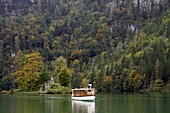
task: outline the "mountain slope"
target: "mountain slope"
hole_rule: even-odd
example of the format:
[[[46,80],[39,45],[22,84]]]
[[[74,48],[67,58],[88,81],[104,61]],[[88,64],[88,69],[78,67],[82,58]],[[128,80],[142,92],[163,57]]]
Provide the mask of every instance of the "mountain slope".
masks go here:
[[[124,91],[136,91],[148,88],[155,90],[158,90],[157,85],[162,87],[163,83],[168,84],[169,72],[169,25],[169,1],[165,0],[161,1],[119,0],[40,0],[31,1],[27,0],[1,0],[0,3],[1,8],[0,13],[0,40],[0,64],[2,65],[0,70],[1,90],[8,89],[20,86],[15,80],[20,75],[15,74],[22,68],[22,60],[25,54],[30,54],[35,52],[39,52],[43,58],[43,61],[46,68],[41,76],[45,77],[46,79],[40,79],[37,83],[35,89],[49,78],[47,76],[54,76],[56,83],[58,74],[63,68],[62,61],[67,61],[66,67],[72,75],[72,87],[85,87],[89,82],[94,84],[98,91],[111,91],[115,90]],[[12,75],[16,75],[15,79]],[[13,85],[15,82],[16,86]]]

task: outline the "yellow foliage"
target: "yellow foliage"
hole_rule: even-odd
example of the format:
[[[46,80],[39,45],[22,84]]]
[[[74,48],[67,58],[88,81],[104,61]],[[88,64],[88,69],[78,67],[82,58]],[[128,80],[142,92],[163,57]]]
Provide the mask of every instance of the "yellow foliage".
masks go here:
[[[40,53],[39,53],[35,52],[37,53],[28,54],[23,57],[21,61],[22,65],[18,71],[16,71],[16,74],[19,76],[17,76],[15,81],[21,85],[19,86],[25,89],[29,88],[33,89],[35,85],[35,84],[39,79],[40,75],[41,75],[44,68],[44,64],[42,60],[42,56],[41,58]]]
[[[98,34],[103,32],[102,29],[98,29],[97,32]]]
[[[103,82],[106,83],[112,83],[113,79],[112,81],[112,76],[104,76],[103,78]]]
[[[135,78],[134,76],[134,81],[136,81],[142,76],[140,74],[136,74]]]
[[[130,53],[132,52],[128,53],[125,57],[128,59],[130,59],[132,57],[132,53]]]
[[[130,74],[128,75],[133,78],[134,78],[136,74],[136,70],[132,70]]]
[[[92,40],[92,43],[91,41],[92,46],[96,46],[97,44],[97,40]]]
[[[81,55],[82,54],[82,50],[77,50],[77,49],[73,51],[72,54],[73,55]]]
[[[139,51],[135,54],[135,58],[141,58],[142,57],[144,52],[143,51]]]
[[[87,87],[89,82],[90,81],[86,78],[84,78],[81,83],[81,87]]]
[[[84,78],[87,76],[83,73],[80,73],[80,75],[83,79]]]
[[[68,67],[68,72],[71,76],[72,75],[74,74],[74,70],[69,68]]]
[[[79,60],[77,59],[73,61],[73,66],[79,64]]]
[[[28,18],[31,22],[35,22],[36,18],[35,19],[34,15],[30,14],[28,17]]]

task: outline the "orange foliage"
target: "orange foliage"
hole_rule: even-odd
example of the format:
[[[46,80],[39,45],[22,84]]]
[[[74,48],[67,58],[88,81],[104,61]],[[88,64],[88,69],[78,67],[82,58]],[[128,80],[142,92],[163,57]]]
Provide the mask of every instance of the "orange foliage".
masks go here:
[[[135,83],[139,80],[139,78],[143,76],[140,74],[136,74],[136,75],[133,80],[134,84]]]
[[[76,56],[80,56],[82,54],[82,50],[77,50],[77,49],[73,51],[71,55],[72,57],[78,55]]]

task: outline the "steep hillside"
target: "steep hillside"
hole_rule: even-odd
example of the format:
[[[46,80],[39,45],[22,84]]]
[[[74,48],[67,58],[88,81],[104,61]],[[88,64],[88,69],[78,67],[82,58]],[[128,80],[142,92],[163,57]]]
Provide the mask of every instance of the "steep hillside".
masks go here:
[[[72,75],[71,82],[71,87],[84,87],[89,83],[93,83],[97,90],[105,92],[117,90],[120,91],[137,91],[150,88],[155,91],[160,91],[161,88],[169,83],[169,35],[170,31],[169,14],[170,3],[169,0],[150,0],[146,1],[140,0],[0,0],[0,48],[0,90],[9,90],[13,88],[17,88],[21,85],[25,86],[29,86],[29,76],[35,77],[34,85],[31,89],[36,89],[52,76],[54,77],[56,82],[59,82],[58,74],[66,67],[67,71]],[[29,58],[41,63],[42,67],[37,67],[35,71],[31,67],[32,63],[27,62]],[[27,90],[31,90],[29,87],[23,87]],[[37,72],[36,74],[30,73],[33,71]],[[22,84],[21,80],[25,80],[24,84]],[[25,66],[30,67],[28,70]],[[28,76],[28,78],[23,77]]]

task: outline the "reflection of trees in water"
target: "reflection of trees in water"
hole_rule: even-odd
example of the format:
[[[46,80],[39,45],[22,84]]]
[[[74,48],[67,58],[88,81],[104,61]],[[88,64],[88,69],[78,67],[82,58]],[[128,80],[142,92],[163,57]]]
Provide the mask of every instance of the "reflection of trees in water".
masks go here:
[[[41,103],[44,104],[42,105],[43,107],[42,110],[43,108],[43,113],[66,113],[66,112],[70,113],[71,111],[71,102],[63,96],[64,97],[47,97],[43,99]]]
[[[54,101],[52,100],[46,100],[45,103],[45,111],[47,112],[48,110],[49,113],[53,113],[54,111],[53,107],[54,109]]]
[[[72,113],[95,113],[95,102],[93,101],[94,102],[81,101],[77,101],[73,100],[72,103]]]

